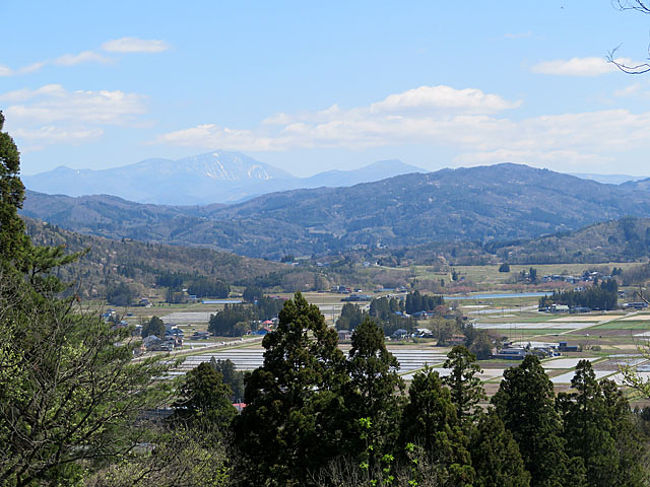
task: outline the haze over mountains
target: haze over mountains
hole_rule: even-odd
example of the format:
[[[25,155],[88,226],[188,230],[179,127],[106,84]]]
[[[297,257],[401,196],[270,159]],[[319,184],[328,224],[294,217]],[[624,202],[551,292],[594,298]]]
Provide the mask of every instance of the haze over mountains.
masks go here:
[[[75,198],[28,192],[23,214],[79,232],[112,238],[129,238],[175,244],[207,246],[249,256],[277,258],[287,254],[316,255],[361,248],[402,247],[445,241],[500,242],[538,237],[628,216],[650,217],[650,192],[640,183],[611,185],[517,164],[501,164],[492,166],[443,170],[426,174],[408,174],[350,187],[303,189],[268,194],[234,205],[213,205],[189,207],[144,205],[108,196],[90,196]]]
[[[238,152],[216,151],[176,160],[158,158],[145,160],[134,164],[102,170],[74,169],[62,166],[50,171],[22,178],[27,189],[49,194],[61,194],[69,196],[100,195],[110,195],[141,203],[176,205],[190,205],[235,202],[268,193],[300,188],[333,187],[349,186],[364,182],[370,182],[406,173],[425,172],[421,169],[396,160],[379,161],[356,170],[323,172],[307,178],[300,178]]]

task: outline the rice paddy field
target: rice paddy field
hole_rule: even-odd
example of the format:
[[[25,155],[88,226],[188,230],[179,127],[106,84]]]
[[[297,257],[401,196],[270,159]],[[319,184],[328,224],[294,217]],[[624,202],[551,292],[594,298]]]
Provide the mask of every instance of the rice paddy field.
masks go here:
[[[626,366],[637,368],[641,376],[650,376],[650,357],[642,356],[640,349],[650,341],[650,312],[628,311],[597,312],[575,315],[550,314],[537,311],[538,298],[525,289],[519,295],[511,289],[509,296],[493,285],[506,282],[509,275],[496,272],[496,266],[460,268],[461,274],[473,280],[487,279],[492,285],[492,291],[468,296],[459,296],[449,303],[463,312],[477,328],[485,330],[496,338],[506,337],[515,344],[567,342],[580,348],[579,352],[563,353],[561,357],[545,359],[543,364],[557,391],[568,389],[577,363],[580,359],[590,359],[599,378],[609,378],[624,386],[621,368]],[[204,360],[229,358],[241,370],[250,370],[260,365],[263,359],[260,339],[242,343],[231,338],[212,337],[199,343],[186,342],[183,353],[189,355],[179,372],[183,372]],[[175,323],[184,330],[186,338],[194,332],[207,329],[209,317],[223,308],[223,304],[190,304],[135,309],[127,319],[135,324],[155,314],[168,323]],[[438,347],[431,341],[388,343],[389,348],[401,363],[400,373],[407,381],[419,370],[427,366],[433,367],[441,374],[449,373],[442,368],[448,349]],[[304,294],[307,300],[319,307],[328,324],[333,325],[340,314],[343,295],[329,292],[309,292]],[[504,370],[520,362],[504,360],[487,360],[479,362],[483,370],[481,377],[489,394],[496,391]],[[539,274],[568,272],[578,274],[586,265],[566,265],[562,266],[536,266]],[[512,266],[511,274],[526,266]],[[424,328],[429,327],[426,319],[419,325]],[[360,307],[367,307],[369,302],[359,302]],[[389,293],[376,294],[363,290],[375,297]],[[291,294],[284,294],[280,297],[290,298]]]

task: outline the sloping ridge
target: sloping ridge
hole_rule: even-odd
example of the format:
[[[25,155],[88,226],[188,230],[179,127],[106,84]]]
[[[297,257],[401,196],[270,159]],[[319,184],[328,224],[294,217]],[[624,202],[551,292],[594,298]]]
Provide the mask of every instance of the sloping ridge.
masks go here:
[[[252,256],[278,257],[287,253],[306,255],[336,252],[348,249],[419,245],[432,241],[469,240],[484,242],[531,238],[560,231],[574,230],[587,225],[628,216],[650,217],[650,192],[604,184],[542,169],[536,169],[524,165],[507,163],[491,166],[443,170],[426,174],[409,174],[343,188],[304,189],[268,194],[237,205],[200,207],[160,207],[153,205],[138,205],[120,200],[118,205],[105,197],[59,200],[51,206],[46,195],[28,195],[23,213],[78,231],[116,238],[126,237],[178,244],[204,245]]]

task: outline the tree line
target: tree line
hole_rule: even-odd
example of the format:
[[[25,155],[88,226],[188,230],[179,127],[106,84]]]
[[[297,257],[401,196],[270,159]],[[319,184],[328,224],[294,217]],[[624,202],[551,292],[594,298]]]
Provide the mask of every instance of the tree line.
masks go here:
[[[579,307],[585,307],[590,309],[611,310],[617,308],[618,296],[618,285],[616,279],[608,279],[603,281],[598,285],[595,284],[580,290],[555,291],[552,295],[546,296],[542,296],[539,301],[539,305],[540,309],[548,307],[554,304],[568,305],[570,308]]]

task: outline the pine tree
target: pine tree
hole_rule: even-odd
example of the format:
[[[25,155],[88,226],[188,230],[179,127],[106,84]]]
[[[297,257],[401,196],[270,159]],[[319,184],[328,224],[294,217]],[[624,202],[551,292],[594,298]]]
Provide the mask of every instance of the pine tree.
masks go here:
[[[449,387],[453,404],[455,405],[458,419],[462,425],[474,422],[482,411],[479,406],[479,403],[486,398],[484,390],[480,379],[477,375],[482,371],[480,367],[476,362],[476,356],[470,352],[463,346],[455,346],[449,353],[443,367],[451,369],[450,374],[442,379],[443,383]]]
[[[519,366],[507,369],[499,388],[492,400],[498,414],[517,442],[526,468],[531,474],[531,487],[564,487],[570,485],[581,485],[583,480],[580,472],[570,472],[569,459],[565,452],[565,442],[562,436],[562,425],[554,404],[553,385],[536,357],[528,355]]]
[[[342,433],[343,400],[341,390],[347,379],[344,368],[344,356],[337,346],[337,335],[334,329],[328,328],[317,306],[309,304],[299,292],[286,303],[279,315],[279,323],[276,330],[266,335],[262,344],[265,349],[264,363],[247,378],[244,400],[248,405],[234,423],[234,441],[237,452],[235,456],[240,465],[235,469],[240,476],[241,485],[267,485],[272,486],[309,485],[310,473],[318,470],[339,453],[338,447]]]
[[[530,483],[530,473],[526,470],[517,444],[512,435],[506,428],[494,409],[490,409],[486,414],[482,415],[471,437],[470,447],[472,463],[477,475],[474,487],[528,487]]]

